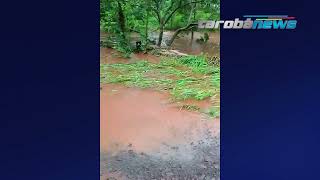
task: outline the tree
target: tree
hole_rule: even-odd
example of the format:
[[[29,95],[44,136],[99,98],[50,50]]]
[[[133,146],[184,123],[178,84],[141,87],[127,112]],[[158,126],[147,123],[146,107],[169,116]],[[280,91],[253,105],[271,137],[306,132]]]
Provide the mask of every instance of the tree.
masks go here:
[[[205,0],[196,1],[178,0],[153,0],[152,10],[154,14],[158,21],[159,25],[159,36],[157,45],[160,47],[162,42],[163,34],[165,25],[167,24],[172,17],[178,10],[187,6],[190,6],[191,4],[205,2]]]
[[[139,33],[144,48],[148,47],[148,37],[152,31],[158,31],[156,44],[160,47],[163,40],[163,36],[165,29],[175,30],[175,32],[168,42],[170,46],[180,32],[192,30],[194,32],[196,20],[203,19],[212,19],[217,20],[219,16],[220,5],[218,0],[100,0],[100,25],[101,29],[108,32],[108,36],[112,36],[113,38],[118,50],[128,50],[130,45],[130,36],[132,32]]]
[[[170,39],[167,45],[170,46],[171,46],[173,42],[180,32],[185,31],[191,29],[196,26],[197,26],[197,23],[191,23],[186,26],[178,29],[177,29],[173,35]]]

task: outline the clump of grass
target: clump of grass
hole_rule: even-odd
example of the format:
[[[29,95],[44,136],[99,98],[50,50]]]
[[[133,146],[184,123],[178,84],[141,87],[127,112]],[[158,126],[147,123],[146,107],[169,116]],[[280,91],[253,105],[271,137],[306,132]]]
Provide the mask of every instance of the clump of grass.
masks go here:
[[[213,91],[211,90],[205,90],[197,88],[190,88],[176,87],[176,89],[175,87],[171,93],[177,100],[184,100],[191,99],[202,100],[212,96],[213,95]]]
[[[210,108],[209,109],[207,113],[208,115],[214,118],[219,117],[220,117],[220,107],[216,107],[214,106]]]
[[[208,74],[212,74],[218,72],[220,72],[220,69],[210,65],[209,64],[206,57],[201,55],[202,56],[188,56],[179,58],[178,61],[182,62],[181,63],[186,65],[192,68],[192,71],[196,73]]]
[[[180,109],[184,109],[190,111],[199,111],[200,109],[201,108],[195,105],[184,105],[180,107],[182,108]]]

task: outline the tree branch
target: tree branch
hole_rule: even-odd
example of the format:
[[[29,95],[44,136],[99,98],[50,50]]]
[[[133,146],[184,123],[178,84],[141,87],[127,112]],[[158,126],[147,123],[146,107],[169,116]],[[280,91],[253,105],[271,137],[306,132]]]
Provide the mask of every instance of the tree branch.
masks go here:
[[[161,19],[160,14],[158,10],[154,8],[151,8],[156,15],[156,18],[158,19],[159,23]]]
[[[196,3],[200,3],[205,1],[204,0],[200,1],[190,2],[183,5],[180,5],[176,8],[169,14],[167,18],[165,18],[165,20],[164,24],[166,24],[177,10],[179,10],[179,9],[191,4]]]
[[[153,0],[153,1],[155,5],[155,7],[156,8],[152,7],[151,8],[154,12],[155,13],[157,18],[160,24],[161,20],[160,9],[160,6],[159,1],[155,0]]]
[[[174,34],[169,41],[167,45],[170,46],[171,46],[173,42],[180,32],[188,30],[198,25],[196,24],[198,23],[191,23],[186,26],[178,29],[177,29]]]
[[[165,12],[165,14],[168,14],[169,12],[173,7],[175,3],[173,3],[177,1],[171,1],[171,5],[169,7]],[[179,2],[180,5],[181,1],[181,0]]]

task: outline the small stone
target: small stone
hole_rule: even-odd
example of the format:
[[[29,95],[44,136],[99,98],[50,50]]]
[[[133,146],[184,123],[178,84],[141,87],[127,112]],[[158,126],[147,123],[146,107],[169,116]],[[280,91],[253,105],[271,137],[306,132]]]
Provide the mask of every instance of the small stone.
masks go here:
[[[203,164],[200,164],[199,167],[205,169],[208,167]]]
[[[171,148],[171,149],[176,150],[180,149],[178,148],[180,147],[174,146],[172,147]]]
[[[167,175],[165,176],[171,176],[175,175],[171,172],[169,172],[165,174]]]

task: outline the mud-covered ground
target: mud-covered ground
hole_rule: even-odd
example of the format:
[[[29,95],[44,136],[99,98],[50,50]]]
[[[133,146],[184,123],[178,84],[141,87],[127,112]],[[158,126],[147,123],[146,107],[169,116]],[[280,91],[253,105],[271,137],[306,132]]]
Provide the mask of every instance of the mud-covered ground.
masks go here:
[[[186,144],[182,144],[175,146],[171,146],[164,144],[161,151],[156,153],[151,153],[137,152],[130,147],[130,144],[126,150],[120,151],[114,154],[110,153],[103,154],[101,157],[101,176],[103,180],[122,179],[145,180],[150,180],[154,179],[159,180],[216,180],[220,178],[219,144],[220,146],[219,137],[213,137],[208,132],[205,138],[196,142],[186,142]]]

